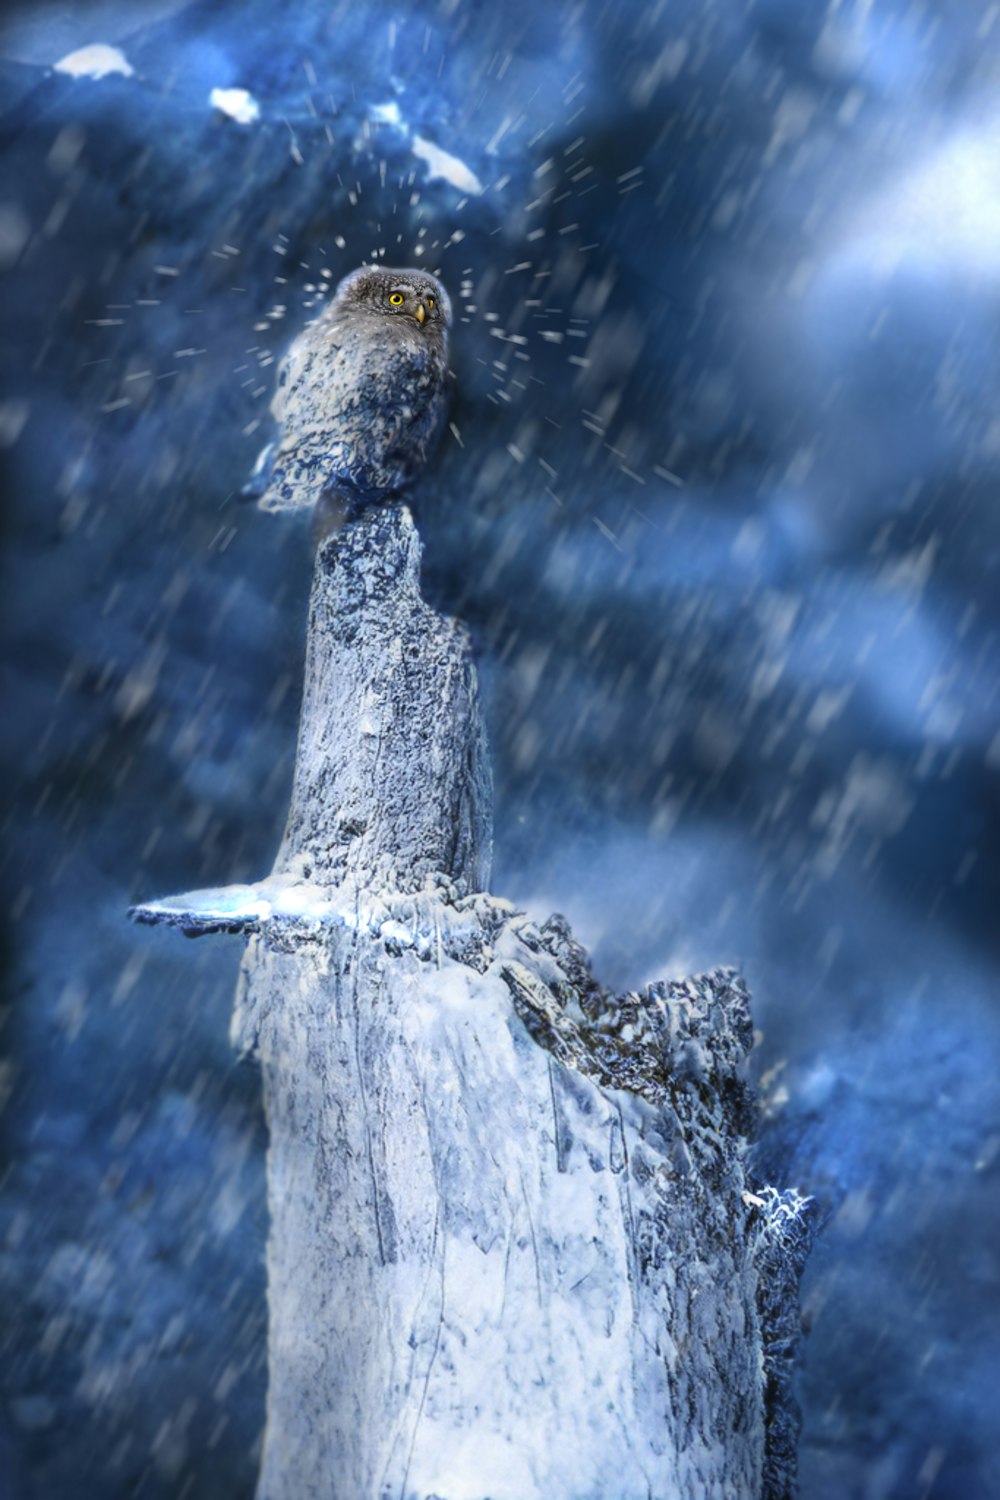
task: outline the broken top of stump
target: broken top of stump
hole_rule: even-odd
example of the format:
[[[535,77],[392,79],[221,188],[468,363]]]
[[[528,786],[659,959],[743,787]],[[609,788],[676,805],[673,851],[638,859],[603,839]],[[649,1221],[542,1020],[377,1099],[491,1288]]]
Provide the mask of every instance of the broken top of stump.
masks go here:
[[[473,663],[465,628],[431,610],[419,595],[421,544],[408,507],[399,503],[374,509],[320,545],[310,606],[303,699],[292,801],[275,871],[295,870],[315,884],[413,892],[439,873],[453,881],[460,894],[488,888],[492,849],[491,781]]]

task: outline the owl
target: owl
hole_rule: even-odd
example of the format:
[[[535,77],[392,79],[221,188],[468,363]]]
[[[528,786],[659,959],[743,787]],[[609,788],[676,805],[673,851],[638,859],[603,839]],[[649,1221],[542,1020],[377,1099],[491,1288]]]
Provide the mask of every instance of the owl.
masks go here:
[[[368,505],[396,495],[418,477],[442,428],[448,402],[448,333],[452,312],[446,291],[432,275],[420,270],[365,266],[345,277],[320,317],[297,337],[280,365],[271,410],[281,429],[278,439],[262,454],[245,491],[266,510],[317,509],[327,522],[313,527],[320,534],[356,517]]]

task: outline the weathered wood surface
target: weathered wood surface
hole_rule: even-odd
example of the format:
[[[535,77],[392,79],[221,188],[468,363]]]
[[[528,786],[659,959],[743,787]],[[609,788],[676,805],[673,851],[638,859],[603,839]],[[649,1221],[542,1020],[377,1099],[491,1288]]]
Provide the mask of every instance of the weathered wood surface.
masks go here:
[[[412,891],[439,873],[448,875],[461,893],[488,889],[492,846],[491,780],[476,693],[476,674],[463,628],[437,614],[422,601],[419,585],[420,543],[408,510],[399,504],[369,511],[364,519],[325,541],[319,548],[309,614],[304,691],[291,808],[276,868],[283,871],[301,861],[312,879],[327,885],[352,884],[377,891]]]
[[[405,507],[377,510],[320,546],[312,593],[305,687],[292,806],[274,875],[257,886],[196,893],[135,909],[139,920],[172,922],[188,931],[243,930],[251,934],[234,1013],[234,1041],[260,1058],[269,1128],[269,1392],[259,1500],[755,1500],[792,1494],[787,1399],[768,1428],[764,1399],[768,1350],[784,1363],[787,1337],[795,1276],[769,1299],[760,1268],[783,1269],[782,1224],[799,1213],[795,1199],[750,1192],[744,1149],[753,1114],[739,1072],[752,1038],[748,998],[740,978],[728,970],[614,999],[592,979],[585,955],[558,918],[539,928],[485,891],[490,847],[489,779],[469,646],[460,627],[433,614],[419,597],[419,541]]]

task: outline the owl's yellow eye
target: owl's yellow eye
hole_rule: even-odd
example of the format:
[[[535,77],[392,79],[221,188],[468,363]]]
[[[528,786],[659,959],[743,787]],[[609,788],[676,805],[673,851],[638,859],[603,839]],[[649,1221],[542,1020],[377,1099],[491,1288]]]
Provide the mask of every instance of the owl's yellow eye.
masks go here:
[[[435,306],[435,298],[432,296],[428,296],[426,300],[428,308],[433,309]]]
[[[401,306],[404,301],[404,295],[399,292],[395,292],[390,295],[389,301],[394,306]]]

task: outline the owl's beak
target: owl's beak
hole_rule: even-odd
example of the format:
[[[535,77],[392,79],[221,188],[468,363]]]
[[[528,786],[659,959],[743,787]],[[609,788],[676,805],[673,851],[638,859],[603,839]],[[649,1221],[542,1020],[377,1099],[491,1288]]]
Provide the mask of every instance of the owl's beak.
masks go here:
[[[423,325],[426,315],[426,311],[423,302],[418,302],[416,306],[415,315],[419,323]]]

